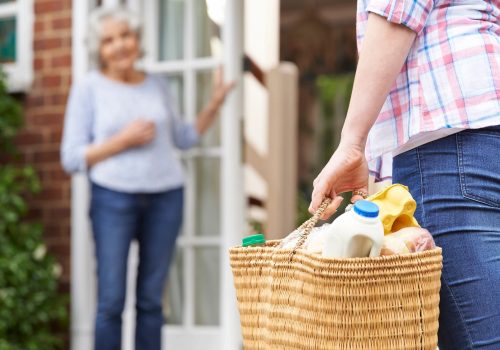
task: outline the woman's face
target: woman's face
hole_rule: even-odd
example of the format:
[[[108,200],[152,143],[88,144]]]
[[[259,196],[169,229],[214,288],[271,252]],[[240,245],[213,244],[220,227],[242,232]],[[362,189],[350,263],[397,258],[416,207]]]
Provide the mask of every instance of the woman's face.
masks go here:
[[[103,68],[115,71],[127,71],[133,69],[135,61],[140,57],[140,46],[137,34],[131,30],[125,22],[110,18],[107,18],[101,24],[101,32],[102,34],[99,53]]]

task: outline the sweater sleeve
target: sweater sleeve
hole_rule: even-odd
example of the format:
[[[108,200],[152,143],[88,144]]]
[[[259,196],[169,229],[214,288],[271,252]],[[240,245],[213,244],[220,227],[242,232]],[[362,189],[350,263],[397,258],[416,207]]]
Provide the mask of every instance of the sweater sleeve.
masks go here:
[[[422,31],[425,26],[429,15],[434,7],[434,0],[371,0],[368,4],[366,11],[375,13],[384,17],[390,22],[404,25],[418,34]]]
[[[163,91],[166,106],[170,114],[172,129],[172,136],[175,145],[178,149],[185,150],[194,146],[200,141],[200,136],[196,128],[195,122],[186,122],[181,119],[176,102],[169,87],[168,80],[161,79],[160,83]]]
[[[85,151],[88,145],[92,142],[93,116],[93,106],[91,96],[91,91],[90,86],[86,80],[81,83],[74,85],[71,89],[66,109],[63,133],[61,144],[61,159],[62,165],[66,172],[70,173],[83,172],[87,170],[87,166],[85,156]]]

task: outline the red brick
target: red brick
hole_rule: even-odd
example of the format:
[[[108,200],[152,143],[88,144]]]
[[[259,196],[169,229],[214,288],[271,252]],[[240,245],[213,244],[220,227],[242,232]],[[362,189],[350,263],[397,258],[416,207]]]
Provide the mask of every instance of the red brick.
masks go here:
[[[33,125],[38,126],[50,126],[59,125],[61,124],[63,119],[63,115],[59,113],[39,113],[41,114],[33,115],[31,118]]]
[[[51,239],[47,236],[51,233],[46,231],[44,242],[45,240],[49,252],[55,255],[59,261],[63,266],[63,270],[66,261],[70,262],[70,244],[69,239],[64,241],[60,239]]]
[[[41,151],[42,150],[34,152],[34,159],[35,163],[39,163],[50,162],[58,163],[60,158],[59,157],[59,151],[57,150],[45,150]]]
[[[36,38],[35,36],[34,45],[34,49],[35,51],[42,50],[49,50],[61,47],[62,45],[62,39],[60,38]]]
[[[62,168],[62,166],[58,164],[58,165],[57,169],[53,170],[46,170],[43,174],[44,178],[42,178],[42,181],[50,181],[48,180],[56,181],[59,183],[65,183],[69,184],[69,182],[71,178]],[[61,197],[64,199],[68,199],[69,198]]]
[[[59,87],[61,83],[61,76],[59,75],[48,75],[42,77],[42,84],[45,88],[50,87]]]
[[[29,95],[26,101],[26,107],[30,108],[31,107],[39,107],[43,105],[44,104],[44,100],[43,96],[37,95]]]
[[[59,165],[57,169],[41,169],[39,172],[40,177],[42,182],[56,181],[60,183],[63,182],[67,183],[70,179],[70,175],[66,174]],[[53,195],[57,196],[56,198],[60,199],[60,198],[64,199],[66,196],[66,191],[61,189],[58,193],[50,194],[46,192],[44,193],[44,197]]]
[[[49,203],[54,200],[64,199],[65,195],[65,190],[62,188],[51,188],[49,189],[45,188],[39,195],[39,199],[43,200],[44,202]],[[42,178],[43,183],[48,184],[46,183],[52,182],[52,181],[46,178]]]
[[[35,58],[34,61],[34,69],[38,71],[43,69],[45,65],[45,60],[42,58]]]
[[[66,67],[71,67],[71,62],[72,62],[70,54],[64,54],[66,55],[61,55],[53,57],[51,61],[51,66],[55,68]]]
[[[34,35],[37,36],[42,32],[44,31],[46,26],[45,25],[45,21],[40,20],[36,19],[34,25]]]
[[[16,145],[22,147],[22,146],[42,144],[43,140],[43,137],[41,133],[22,131],[16,138]]]
[[[35,222],[40,221],[40,220],[42,216],[42,209],[40,208],[34,208],[32,205],[29,209],[27,216],[28,219]]]
[[[45,132],[44,138],[46,141],[46,143],[54,143],[58,144],[61,142],[63,129],[62,128],[62,122],[60,127],[56,126],[50,129]]]
[[[62,1],[54,0],[37,0],[35,3],[35,14],[50,13],[51,13],[62,10],[63,9],[63,5]]]
[[[71,18],[69,17],[64,17],[62,18],[57,18],[52,20],[52,28],[55,29],[68,29],[68,33],[70,31],[71,27]]]
[[[47,105],[53,106],[55,105],[60,106],[64,106],[66,105],[67,95],[66,93],[54,93],[56,94],[52,94],[45,96],[45,99],[44,99]]]
[[[53,221],[70,220],[71,218],[71,212],[70,207],[66,206],[64,207],[60,207],[50,208],[47,210],[48,218],[49,220]]]

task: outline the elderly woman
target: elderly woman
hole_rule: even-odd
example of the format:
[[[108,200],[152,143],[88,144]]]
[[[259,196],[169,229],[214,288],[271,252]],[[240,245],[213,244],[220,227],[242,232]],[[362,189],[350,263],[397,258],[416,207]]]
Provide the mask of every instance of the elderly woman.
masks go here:
[[[89,47],[97,61],[99,69],[91,72],[72,88],[66,113],[61,153],[63,166],[68,173],[87,172],[91,182],[91,202],[90,215],[96,247],[98,284],[98,306],[95,327],[95,350],[119,350],[121,346],[122,313],[125,299],[128,254],[131,241],[137,239],[140,249],[137,286],[136,350],[157,350],[161,348],[162,306],[162,291],[182,220],[183,204],[183,171],[180,161],[176,158],[174,149],[188,149],[197,143],[200,137],[214,121],[216,114],[233,84],[224,85],[220,80],[215,85],[211,102],[202,111],[194,124],[183,123],[175,112],[174,103],[166,81],[135,69],[135,63],[141,55],[139,21],[134,15],[121,8],[95,10],[90,19]]]

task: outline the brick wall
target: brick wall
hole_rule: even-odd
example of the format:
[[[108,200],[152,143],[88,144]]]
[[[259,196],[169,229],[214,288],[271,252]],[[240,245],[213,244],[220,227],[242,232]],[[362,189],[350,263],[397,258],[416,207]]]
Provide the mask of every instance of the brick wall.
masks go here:
[[[70,178],[63,171],[60,164],[59,149],[66,101],[71,82],[71,0],[34,0],[35,19],[33,40],[34,58],[34,81],[31,89],[23,98],[25,121],[25,127],[18,139],[18,145],[27,164],[34,165],[42,182],[43,191],[30,202],[31,217],[35,220],[43,223],[45,230],[45,241],[49,249],[57,258],[63,268],[63,273],[61,287],[63,291],[69,292],[70,270]]]

